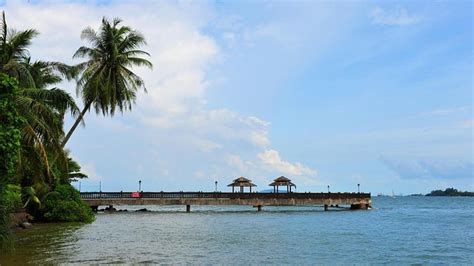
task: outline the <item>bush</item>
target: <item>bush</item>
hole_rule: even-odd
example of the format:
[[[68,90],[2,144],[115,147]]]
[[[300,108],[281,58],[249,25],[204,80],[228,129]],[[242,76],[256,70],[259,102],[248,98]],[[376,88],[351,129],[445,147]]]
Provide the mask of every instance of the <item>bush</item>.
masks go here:
[[[3,199],[4,203],[3,203],[5,207],[8,212],[13,212],[23,207],[21,196],[21,187],[17,185],[8,184],[10,185],[6,185],[6,187],[4,191]]]
[[[1,250],[10,246],[11,242],[10,222],[9,211],[7,208],[6,203],[5,196],[6,186],[0,181],[0,250]]]
[[[43,216],[44,220],[54,222],[92,222],[94,219],[94,215],[91,208],[82,201],[80,197],[80,193],[73,187],[69,184],[57,186],[55,190],[47,195],[43,201],[43,208],[44,212]]]
[[[21,128],[24,121],[17,111],[14,102],[14,97],[18,92],[18,83],[15,79],[8,76],[6,74],[0,73],[0,180],[4,185],[12,177],[15,171],[20,147],[21,132]]]

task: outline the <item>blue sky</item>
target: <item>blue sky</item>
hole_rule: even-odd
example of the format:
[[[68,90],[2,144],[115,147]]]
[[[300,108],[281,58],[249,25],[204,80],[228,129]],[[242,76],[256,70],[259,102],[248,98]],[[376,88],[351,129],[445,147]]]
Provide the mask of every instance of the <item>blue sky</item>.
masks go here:
[[[325,191],[328,184],[333,191],[355,191],[359,182],[362,190],[374,193],[425,193],[438,188],[454,187],[474,191],[473,168],[472,61],[473,8],[471,1],[228,1],[199,2],[105,1],[53,1],[7,2],[3,4],[10,26],[20,29],[35,26],[41,33],[30,50],[34,58],[78,63],[70,58],[81,44],[80,31],[87,26],[97,27],[102,16],[123,18],[124,23],[144,32],[154,66],[153,71],[137,69],[146,81],[148,94],[140,93],[133,111],[110,118],[88,113],[85,128],[79,128],[67,146],[91,178],[81,183],[82,190],[96,190],[100,181],[104,190],[135,190],[140,178],[145,190],[212,190],[216,179],[221,190],[234,178],[242,175],[254,180],[262,191],[277,176],[284,175],[293,179],[300,191]],[[61,86],[75,95],[75,84],[65,83]]]

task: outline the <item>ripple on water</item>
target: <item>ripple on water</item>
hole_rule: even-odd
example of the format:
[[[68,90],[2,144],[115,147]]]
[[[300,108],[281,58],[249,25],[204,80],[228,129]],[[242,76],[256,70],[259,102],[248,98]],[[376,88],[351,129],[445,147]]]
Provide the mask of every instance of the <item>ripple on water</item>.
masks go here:
[[[98,214],[95,222],[87,225],[55,224],[36,224],[33,229],[21,232],[18,236],[16,252],[0,254],[1,265],[24,263],[41,264],[76,263],[85,264],[118,263],[173,264],[327,264],[331,263],[346,264],[364,264],[368,262],[398,264],[473,264],[473,244],[474,199],[446,199],[417,197],[373,198],[374,209],[370,211],[344,211],[324,212],[314,207],[291,208],[267,207],[260,213],[246,206],[228,207],[196,206],[191,213],[185,213],[183,207],[166,207],[148,206],[156,212],[134,213]]]

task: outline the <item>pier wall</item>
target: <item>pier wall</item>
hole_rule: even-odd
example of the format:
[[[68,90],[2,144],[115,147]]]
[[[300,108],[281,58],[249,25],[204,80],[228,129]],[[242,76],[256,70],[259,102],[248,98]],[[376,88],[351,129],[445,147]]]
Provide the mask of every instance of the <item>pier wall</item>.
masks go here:
[[[371,207],[371,198],[370,193],[268,193],[198,193],[183,192],[169,193],[171,192],[150,194],[143,193],[142,197],[136,198],[129,197],[128,193],[122,193],[120,198],[115,194],[102,193],[90,194],[80,193],[83,200],[90,206],[119,205],[239,205],[262,206],[285,206],[308,205],[349,205],[354,209],[365,209]]]

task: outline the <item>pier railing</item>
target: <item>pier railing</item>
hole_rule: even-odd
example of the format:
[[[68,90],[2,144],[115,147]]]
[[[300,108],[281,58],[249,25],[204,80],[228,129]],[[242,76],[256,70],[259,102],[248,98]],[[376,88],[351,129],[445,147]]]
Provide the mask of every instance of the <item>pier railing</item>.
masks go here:
[[[348,192],[328,193],[255,193],[242,193],[220,192],[138,192],[81,192],[80,194],[82,199],[175,199],[192,198],[215,199],[330,199],[350,199],[359,198],[363,199],[372,197],[370,193],[352,193]]]

